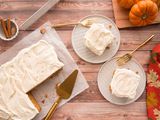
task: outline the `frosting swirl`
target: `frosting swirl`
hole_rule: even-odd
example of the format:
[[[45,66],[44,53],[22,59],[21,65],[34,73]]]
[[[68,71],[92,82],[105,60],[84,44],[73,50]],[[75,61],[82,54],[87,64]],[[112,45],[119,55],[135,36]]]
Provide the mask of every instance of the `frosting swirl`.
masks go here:
[[[106,48],[108,46],[112,43],[114,39],[114,35],[112,34],[110,30],[106,29],[106,28],[103,24],[97,23],[93,23],[95,24],[92,24],[90,28],[86,33],[84,39],[85,37],[85,43],[86,47],[90,49],[91,51],[97,55],[100,55],[98,56],[102,55]]]
[[[130,70],[126,69],[116,69],[115,73],[114,73],[110,86],[111,84],[111,88],[112,94],[113,94],[118,97],[124,97],[132,99],[135,98],[136,94],[136,91],[140,81],[140,76],[134,72]]]

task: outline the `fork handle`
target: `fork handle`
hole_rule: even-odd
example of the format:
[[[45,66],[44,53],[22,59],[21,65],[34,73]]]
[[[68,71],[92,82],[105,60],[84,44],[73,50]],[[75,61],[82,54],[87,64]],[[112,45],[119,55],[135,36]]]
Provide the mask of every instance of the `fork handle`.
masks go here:
[[[77,25],[79,23],[65,23],[61,24],[53,25],[52,28],[59,28],[64,26],[73,25]]]
[[[131,52],[129,53],[132,54],[136,51],[136,50],[140,48],[151,40],[155,35],[151,35],[149,38],[142,43],[135,49]]]
[[[63,98],[59,97],[58,98],[54,103],[50,109],[44,120],[50,120],[53,114],[56,110],[57,107],[62,99]]]

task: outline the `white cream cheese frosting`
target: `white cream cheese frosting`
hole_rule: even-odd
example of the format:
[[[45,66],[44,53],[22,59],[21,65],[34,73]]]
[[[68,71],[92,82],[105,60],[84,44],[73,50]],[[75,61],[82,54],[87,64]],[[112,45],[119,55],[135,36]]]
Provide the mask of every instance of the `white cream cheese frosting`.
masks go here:
[[[35,107],[31,101],[30,100],[28,96],[28,95],[21,91],[17,88],[16,87],[13,82],[15,81],[11,79],[9,79],[4,85],[1,90],[0,95],[1,96],[0,99],[1,103],[0,104],[0,118],[3,120],[30,120],[34,118],[39,112]]]
[[[17,86],[15,82],[15,79],[8,75],[6,71],[5,72],[1,66],[0,68],[0,78],[1,76],[0,83],[0,120],[30,120],[34,118],[39,112],[35,107],[31,101],[30,100],[26,93],[22,92],[21,90],[17,88]]]
[[[106,48],[107,47],[112,43],[115,38],[111,31],[107,29],[106,28],[103,24],[97,23],[93,23],[95,24],[92,24],[88,31],[86,33],[84,37],[85,39],[85,46],[89,49],[95,54],[99,56],[101,56],[104,52]]]
[[[33,104],[27,94],[29,91],[41,83],[45,80],[51,75],[64,66],[63,63],[58,60],[57,55],[54,49],[54,47],[47,42],[43,40],[42,40],[37,43],[31,46],[20,51],[16,57],[15,57],[10,61],[0,66],[0,78],[1,76],[0,83],[0,120],[30,120],[34,118],[38,113],[38,111]]]
[[[140,76],[134,72],[130,70],[126,69],[116,69],[116,70],[113,76],[110,86],[111,86],[111,90],[112,94],[118,97],[123,97],[132,99],[135,98],[136,94],[136,91],[140,81]]]
[[[45,41],[43,40],[42,40],[37,43],[31,46],[20,51],[16,57],[12,60],[1,66],[8,76],[9,76],[15,79],[15,80],[17,87],[26,93],[28,92],[36,86],[43,82],[45,80],[51,75],[64,66],[63,63],[58,60],[57,55],[54,49],[54,47]]]

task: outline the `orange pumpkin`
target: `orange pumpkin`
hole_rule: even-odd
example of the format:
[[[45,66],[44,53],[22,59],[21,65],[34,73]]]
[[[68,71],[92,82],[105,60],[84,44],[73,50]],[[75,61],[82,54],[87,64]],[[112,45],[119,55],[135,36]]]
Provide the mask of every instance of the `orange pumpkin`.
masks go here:
[[[151,0],[157,4],[158,8],[160,8],[160,0]]]
[[[151,0],[154,1],[157,5],[159,9],[160,7],[160,0]]]
[[[160,0],[151,0],[156,3],[158,7],[159,10],[160,8]]]
[[[150,0],[156,3],[159,9],[160,7],[160,0]],[[143,1],[141,0],[135,0],[135,2],[134,0],[135,4],[140,1]]]
[[[153,22],[157,16],[158,12],[158,8],[156,4],[150,0],[143,0],[145,1],[140,1],[132,7],[129,13],[129,19],[132,24],[136,26],[144,26],[149,24]]]
[[[135,0],[117,0],[119,5],[124,8],[129,9],[135,4]]]
[[[138,3],[139,1],[143,1],[141,0],[134,0],[134,4]]]

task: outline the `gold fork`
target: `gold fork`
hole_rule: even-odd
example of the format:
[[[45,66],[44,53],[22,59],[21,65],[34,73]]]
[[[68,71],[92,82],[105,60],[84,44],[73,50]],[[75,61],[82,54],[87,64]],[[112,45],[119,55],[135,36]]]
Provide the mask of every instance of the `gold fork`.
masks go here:
[[[93,18],[91,19],[86,19],[80,22],[76,23],[71,23],[57,24],[50,27],[54,28],[58,28],[71,25],[78,25],[78,24],[83,26],[87,28],[88,28],[94,23],[98,22],[98,19],[97,18]],[[42,34],[46,33],[46,29],[45,28],[41,28],[40,31],[41,35]]]
[[[93,23],[97,22],[97,19],[95,18],[91,18],[93,19],[86,19],[80,22],[76,23],[67,23],[54,25],[51,27],[55,28],[59,28],[64,26],[73,25],[78,25],[78,24],[83,26],[86,27],[90,27]]]
[[[119,57],[118,58],[116,62],[117,62],[118,66],[121,66],[127,63],[132,57],[133,53],[147,43],[156,35],[151,35],[150,37],[141,44],[135,49],[131,52],[129,53],[124,54],[123,56]]]

